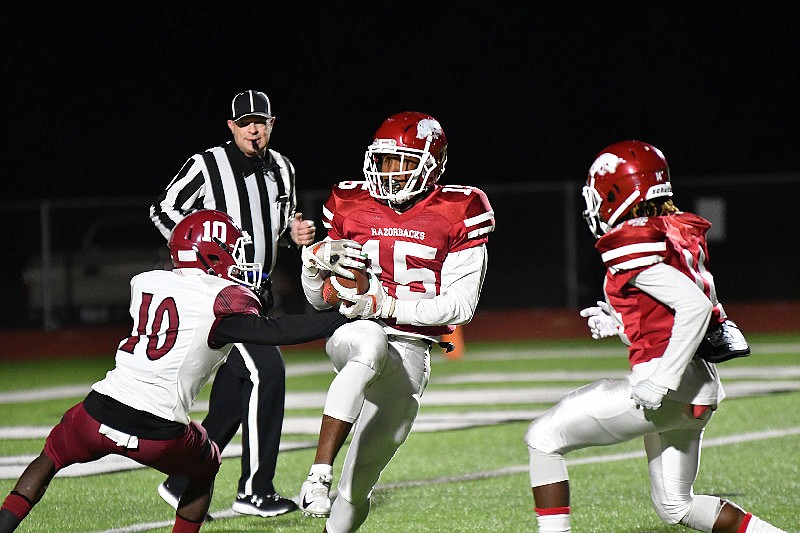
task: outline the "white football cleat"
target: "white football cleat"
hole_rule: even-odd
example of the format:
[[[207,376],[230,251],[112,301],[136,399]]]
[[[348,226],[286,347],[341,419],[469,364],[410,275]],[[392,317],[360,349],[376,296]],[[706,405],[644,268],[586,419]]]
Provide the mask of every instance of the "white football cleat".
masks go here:
[[[319,517],[324,518],[330,515],[332,503],[330,497],[330,491],[332,483],[332,475],[320,474],[311,473],[302,485],[299,497],[298,504],[301,510],[306,516]]]

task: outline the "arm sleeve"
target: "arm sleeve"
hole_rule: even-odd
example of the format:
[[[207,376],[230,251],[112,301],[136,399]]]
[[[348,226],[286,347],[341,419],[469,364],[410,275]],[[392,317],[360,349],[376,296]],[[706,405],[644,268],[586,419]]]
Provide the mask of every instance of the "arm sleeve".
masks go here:
[[[674,319],[670,339],[654,373],[650,378],[653,382],[676,391],[686,368],[696,351],[707,328],[713,307],[710,301],[701,290],[685,275],[673,267],[660,263],[641,271],[629,281],[634,286],[673,309]]]
[[[318,311],[329,309],[333,307],[325,301],[322,295],[323,282],[324,280],[321,269],[313,273],[303,265],[301,265],[301,284],[308,303],[312,305]],[[323,240],[331,240],[329,236]]]
[[[169,239],[171,233],[176,224],[190,212],[201,206],[205,188],[204,169],[202,157],[194,156],[188,160],[166,188],[150,207],[149,212],[152,222],[165,239]]]
[[[301,284],[307,300],[316,310],[323,310],[331,308],[331,305],[324,301],[322,294],[323,281],[325,281],[320,270],[313,275],[303,266],[301,269]]]
[[[442,293],[434,298],[419,300],[398,300],[396,304],[395,315],[398,324],[406,324],[423,326],[446,325],[459,325],[468,323],[472,318],[476,309],[485,275],[488,259],[486,245],[481,245],[448,254],[442,266]]]
[[[214,341],[221,344],[236,343],[250,343],[266,345],[283,345],[298,344],[328,337],[340,326],[350,321],[337,312],[324,312],[298,315],[289,315],[278,317],[266,317],[262,315],[246,314],[240,314],[228,316],[221,318],[214,333]]]

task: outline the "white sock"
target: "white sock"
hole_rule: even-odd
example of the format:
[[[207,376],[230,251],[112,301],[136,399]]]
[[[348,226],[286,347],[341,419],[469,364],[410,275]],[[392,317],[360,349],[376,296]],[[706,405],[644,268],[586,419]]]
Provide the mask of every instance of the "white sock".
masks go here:
[[[774,526],[768,523],[753,515],[751,517],[746,529],[745,528],[745,533],[786,533],[785,531]]]
[[[313,464],[310,469],[309,476],[314,475],[321,475],[332,476],[332,466],[327,464],[321,463]]]
[[[537,515],[538,533],[567,533],[571,532],[570,519],[570,514],[553,514],[551,515]]]

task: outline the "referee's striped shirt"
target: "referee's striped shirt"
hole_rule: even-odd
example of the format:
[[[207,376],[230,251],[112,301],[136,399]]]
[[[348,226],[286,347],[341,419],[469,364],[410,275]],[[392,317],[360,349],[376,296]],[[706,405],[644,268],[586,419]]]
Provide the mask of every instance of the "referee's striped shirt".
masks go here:
[[[183,166],[167,187],[150,208],[150,217],[158,230],[168,240],[172,230],[181,219],[192,212],[201,209],[215,209],[226,212],[253,238],[254,247],[247,247],[247,262],[262,262],[264,273],[271,273],[275,265],[278,245],[289,246],[289,241],[284,235],[296,210],[295,179],[295,170],[289,159],[270,149],[263,161],[256,157],[248,158],[232,140],[224,144],[193,155]]]

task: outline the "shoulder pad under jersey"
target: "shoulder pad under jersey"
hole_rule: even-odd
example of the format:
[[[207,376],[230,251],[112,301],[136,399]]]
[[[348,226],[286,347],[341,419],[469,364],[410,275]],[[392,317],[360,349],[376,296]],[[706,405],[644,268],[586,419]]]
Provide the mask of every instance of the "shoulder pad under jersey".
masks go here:
[[[469,239],[484,237],[495,230],[495,223],[494,212],[486,195],[481,189],[475,187],[456,185],[440,185],[435,192],[431,206],[440,211],[452,221],[458,224],[463,223]]]
[[[663,261],[666,255],[667,248],[666,235],[661,225],[654,222],[655,218],[636,218],[624,222],[602,237],[595,244],[606,266],[613,271],[628,270],[645,267]]]
[[[254,293],[249,289],[241,285],[233,284],[222,289],[218,294],[214,303],[214,314],[218,317],[228,316],[238,314],[259,314],[261,307],[260,302]]]

